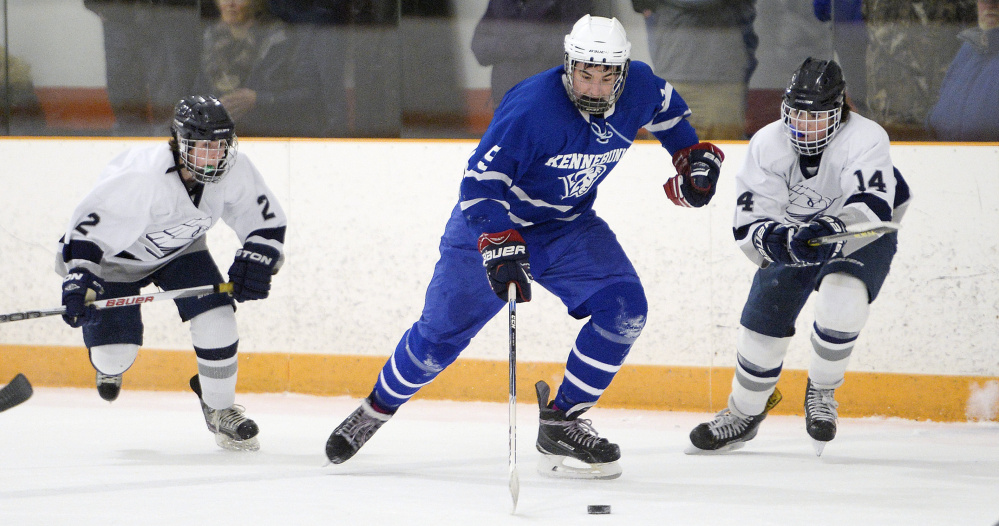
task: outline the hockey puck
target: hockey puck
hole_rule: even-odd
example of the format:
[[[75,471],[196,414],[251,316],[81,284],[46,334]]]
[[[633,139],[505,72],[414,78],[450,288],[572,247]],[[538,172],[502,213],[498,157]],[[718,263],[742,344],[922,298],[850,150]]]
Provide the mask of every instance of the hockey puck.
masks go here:
[[[611,505],[587,505],[587,514],[611,514]]]

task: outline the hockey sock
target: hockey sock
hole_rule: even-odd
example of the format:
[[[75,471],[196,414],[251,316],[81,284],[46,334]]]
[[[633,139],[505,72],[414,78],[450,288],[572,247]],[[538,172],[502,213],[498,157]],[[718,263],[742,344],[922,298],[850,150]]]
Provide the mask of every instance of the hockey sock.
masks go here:
[[[737,361],[728,404],[730,409],[745,416],[754,416],[763,413],[767,401],[776,386],[782,370],[782,363],[787,351],[791,338],[778,338],[761,334],[740,325],[737,343]]]
[[[229,408],[234,404],[237,379],[237,358],[238,336],[233,308],[227,305],[201,313],[190,320],[192,339],[197,357],[199,378],[202,391],[202,400],[210,407],[217,410]]]
[[[811,341],[813,350],[809,370],[809,377],[815,387],[825,389],[836,388],[843,384],[845,374],[854,345],[869,315],[869,298],[866,286],[860,279],[844,273],[835,273],[825,277],[819,287],[815,308],[815,321],[812,328]]]
[[[553,402],[553,406],[566,412],[568,416],[573,417],[592,407],[610,384],[643,329],[646,320],[647,304],[641,286],[632,282],[603,289],[586,302],[585,308],[592,310],[591,318],[580,330],[567,360],[563,381]]]
[[[213,349],[195,348],[198,364],[199,379],[202,391],[202,400],[213,409],[219,410],[231,407],[235,401],[235,391],[237,380],[237,342],[223,348]]]
[[[423,338],[415,326],[404,334],[395,350],[381,370],[373,392],[374,405],[389,414],[394,413],[396,409],[411,398],[418,390],[432,381],[442,371],[456,359],[461,349],[445,344],[434,344]]]

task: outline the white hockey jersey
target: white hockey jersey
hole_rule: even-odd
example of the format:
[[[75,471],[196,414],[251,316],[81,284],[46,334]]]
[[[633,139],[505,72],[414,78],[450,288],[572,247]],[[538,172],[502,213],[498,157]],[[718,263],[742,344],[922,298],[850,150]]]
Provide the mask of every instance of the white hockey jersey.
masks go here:
[[[736,177],[736,201],[734,229],[737,244],[754,263],[762,266],[763,258],[753,245],[752,234],[756,223],[767,220],[797,224],[805,223],[820,215],[836,215],[848,225],[871,221],[899,221],[909,198],[907,188],[896,197],[896,185],[906,185],[896,175],[890,155],[888,135],[880,125],[853,112],[821,154],[821,161],[813,173],[802,166],[800,157],[784,134],[783,122],[777,120],[758,131],[751,140],[744,163]],[[850,240],[844,247],[844,254],[854,252],[873,238]]]
[[[161,144],[130,148],[113,159],[105,168],[94,187],[76,208],[58,247],[56,271],[64,276],[69,268],[82,267],[107,280],[125,282],[139,281],[181,254],[207,249],[205,234],[220,218],[233,229],[241,242],[251,241],[270,245],[282,253],[286,217],[280,205],[249,158],[241,152],[224,178],[216,183],[205,184],[199,193],[190,194],[174,167],[174,157],[166,141]]]

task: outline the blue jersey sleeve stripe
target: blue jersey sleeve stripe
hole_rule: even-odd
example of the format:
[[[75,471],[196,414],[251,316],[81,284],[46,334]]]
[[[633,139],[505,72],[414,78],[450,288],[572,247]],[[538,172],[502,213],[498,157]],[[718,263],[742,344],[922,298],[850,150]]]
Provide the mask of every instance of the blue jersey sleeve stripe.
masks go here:
[[[657,123],[651,123],[644,127],[652,133],[665,131],[675,127],[678,123],[684,119],[685,115]]]
[[[477,172],[470,170],[466,170],[465,177],[473,179],[477,181],[487,181],[496,180],[504,182],[507,186],[511,186],[513,183],[511,178],[505,174],[495,171]]]
[[[567,212],[573,209],[571,206],[551,204],[539,199],[535,199],[530,196],[520,188],[515,186],[510,189],[520,200],[536,207],[542,207],[551,208],[563,212]]]
[[[459,202],[462,212],[481,202],[486,201],[501,204],[506,210],[510,210],[510,206],[507,202],[500,200],[485,198],[477,198],[473,199],[465,200]]]

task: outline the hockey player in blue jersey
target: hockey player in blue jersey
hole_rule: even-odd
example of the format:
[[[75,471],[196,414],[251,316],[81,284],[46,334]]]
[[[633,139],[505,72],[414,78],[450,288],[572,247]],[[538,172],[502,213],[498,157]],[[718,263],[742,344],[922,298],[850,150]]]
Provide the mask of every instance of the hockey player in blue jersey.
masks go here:
[[[695,452],[736,449],[755,437],[760,424],[782,397],[776,387],[797,319],[809,296],[815,291],[814,320],[810,334],[812,350],[804,399],[806,429],[818,454],[836,434],[838,414],[834,391],[843,384],[851,353],[890,268],[896,250],[897,233],[814,246],[808,243],[816,237],[844,232],[853,225],[900,221],[911,197],[907,185],[891,161],[888,135],[878,124],[850,111],[845,101],[846,84],[837,62],[808,58],[793,75],[782,100],[782,118],[761,129],[750,142],[746,160],[736,176],[736,199],[733,231],[738,245],[753,263],[759,266],[741,316],[734,377],[728,404],[712,421],[698,425],[689,435]]]
[[[505,95],[482,139],[468,162],[460,188],[460,199],[447,224],[440,245],[441,256],[427,292],[423,315],[405,334],[383,368],[369,397],[330,435],[325,453],[333,464],[347,461],[398,408],[454,361],[483,326],[505,306],[510,282],[516,285],[517,302],[530,301],[534,281],[561,299],[574,319],[589,318],[571,347],[563,380],[551,402],[545,382],[536,383],[541,422],[536,446],[550,465],[541,471],[547,475],[587,478],[614,478],[620,475],[618,446],[601,437],[581,415],[596,403],[617,372],[646,323],[647,303],[639,277],[610,228],[593,210],[597,186],[609,175],[642,127],[650,131],[672,155],[677,174],[664,185],[668,198],[678,206],[699,207],[708,203],[714,193],[723,155],[713,144],[701,142],[685,118],[691,113],[682,98],[644,63],[630,61],[630,44],[619,21],[585,15],[565,38],[564,64],[523,80]],[[584,463],[586,468],[565,465],[567,456]]]

